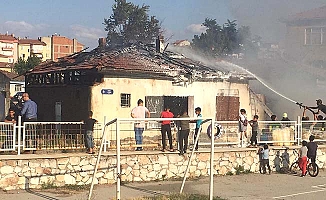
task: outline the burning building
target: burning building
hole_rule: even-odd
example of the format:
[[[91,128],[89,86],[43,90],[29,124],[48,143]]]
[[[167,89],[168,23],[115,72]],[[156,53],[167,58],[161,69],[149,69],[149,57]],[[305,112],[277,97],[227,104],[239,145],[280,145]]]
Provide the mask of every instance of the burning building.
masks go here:
[[[186,108],[190,116],[194,116],[194,108],[200,106],[205,116],[213,117],[217,120],[235,120],[241,107],[248,110],[248,116],[263,113],[265,109],[252,101],[255,97],[248,86],[248,81],[254,78],[248,76],[232,74],[226,71],[218,70],[216,66],[223,67],[221,63],[215,66],[208,66],[175,53],[168,51],[162,52],[164,48],[135,43],[128,46],[112,48],[106,47],[104,42],[100,39],[100,46],[89,52],[81,52],[62,58],[58,62],[50,61],[42,63],[26,74],[26,89],[30,94],[31,98],[39,104],[39,119],[43,121],[76,121],[87,117],[88,110],[92,110],[96,118],[101,122],[105,115],[106,119],[121,118],[129,118],[131,109],[135,106],[138,99],[143,99],[146,107],[151,111],[151,117],[158,117],[165,106],[169,106],[176,115]]]

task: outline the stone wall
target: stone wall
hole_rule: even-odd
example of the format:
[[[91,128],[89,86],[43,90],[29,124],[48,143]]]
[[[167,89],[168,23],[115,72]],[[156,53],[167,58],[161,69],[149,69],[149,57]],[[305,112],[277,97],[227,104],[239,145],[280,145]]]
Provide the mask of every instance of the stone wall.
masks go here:
[[[29,154],[17,156],[0,156],[0,187],[5,190],[35,188],[40,188],[44,184],[53,184],[59,186],[70,184],[82,185],[91,183],[93,173],[96,160],[96,156],[80,153],[75,153],[71,155],[64,154],[46,155],[33,155]],[[145,151],[140,153],[132,152],[122,152],[121,159],[121,175],[122,181],[147,181],[160,180],[183,177],[189,159],[190,153],[185,156],[180,156],[176,153],[149,152]],[[214,174],[224,175],[229,172],[234,172],[236,167],[240,165],[246,170],[253,172],[257,172],[259,168],[259,159],[257,155],[257,149],[252,148],[240,149],[230,149],[223,148],[216,150],[214,157]],[[116,156],[112,153],[105,153],[101,158],[99,169],[96,175],[95,184],[109,184],[115,182],[116,168]],[[209,175],[209,162],[210,154],[208,150],[195,153],[191,163],[188,176],[194,177],[205,176]],[[326,168],[326,147],[319,147],[317,160],[319,167]],[[277,151],[284,152],[284,148],[276,148],[270,147],[270,163],[273,167],[273,162]],[[293,149],[288,149],[291,163],[296,158]]]

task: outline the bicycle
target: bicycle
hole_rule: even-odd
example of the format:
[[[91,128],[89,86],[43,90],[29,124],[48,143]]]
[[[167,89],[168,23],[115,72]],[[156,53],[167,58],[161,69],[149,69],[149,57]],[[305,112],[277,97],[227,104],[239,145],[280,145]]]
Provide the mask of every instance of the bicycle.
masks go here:
[[[319,168],[317,164],[313,162],[312,161],[311,163],[309,158],[307,161],[307,173],[312,177],[316,177],[319,173]],[[299,166],[299,154],[295,149],[294,151],[298,157],[296,161],[291,164],[290,169],[290,173],[295,174],[297,174],[301,172],[301,170]]]

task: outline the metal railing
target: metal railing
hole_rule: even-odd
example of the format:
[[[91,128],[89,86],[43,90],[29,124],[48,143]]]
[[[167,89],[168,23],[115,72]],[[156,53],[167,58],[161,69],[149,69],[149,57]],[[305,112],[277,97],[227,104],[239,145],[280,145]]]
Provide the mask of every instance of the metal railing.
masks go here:
[[[25,122],[23,125],[23,150],[51,149],[77,149],[84,148],[84,131],[82,127],[83,123],[81,122]]]
[[[16,138],[16,131],[15,124],[11,123],[0,122],[0,151],[14,151],[16,148],[15,144]]]
[[[59,150],[84,149],[84,130],[82,122],[26,122],[22,125],[9,123],[0,122],[0,151],[14,151],[18,150],[18,155],[20,150]],[[311,134],[316,135],[316,141],[320,143],[326,143],[326,121],[299,121],[258,121],[259,126],[257,139],[259,143],[265,143],[280,146],[298,145],[302,140],[307,140]],[[143,134],[143,145],[136,145],[134,129],[134,123],[140,119],[119,119],[119,137],[121,150],[131,150],[140,146],[152,150],[160,148],[162,143],[161,128],[161,124],[162,118],[147,118],[143,121],[146,125]],[[214,121],[212,131],[214,135],[217,130],[216,125],[219,125],[221,133],[214,141],[214,146],[238,146],[240,142],[239,126],[238,121]],[[103,151],[110,149],[116,149],[117,130],[116,126],[108,126],[105,130],[103,145]],[[96,123],[93,131],[95,148],[99,149],[101,145],[104,127],[103,123]],[[207,135],[208,124],[204,124],[201,129],[201,133],[198,141],[200,147],[209,147],[210,143],[210,139]],[[173,148],[178,149],[178,128],[174,125],[173,121],[177,121],[181,118],[171,118],[171,124],[173,143]],[[195,123],[190,123],[189,147],[194,146],[194,133]],[[248,124],[247,133],[248,136],[247,141],[249,144],[251,135],[251,128]],[[197,118],[189,118],[189,120],[197,121]]]
[[[315,141],[321,143],[325,144],[326,142],[326,121],[322,120],[318,121],[302,121],[301,124],[301,139],[304,140],[309,141],[309,137],[310,135],[314,135],[315,137]]]
[[[298,123],[295,121],[259,121],[258,124],[258,132],[257,139],[259,143],[263,143],[272,144],[278,146],[288,146],[292,145],[297,144],[299,136],[298,133]],[[250,125],[248,125],[248,129],[251,134],[251,129]]]

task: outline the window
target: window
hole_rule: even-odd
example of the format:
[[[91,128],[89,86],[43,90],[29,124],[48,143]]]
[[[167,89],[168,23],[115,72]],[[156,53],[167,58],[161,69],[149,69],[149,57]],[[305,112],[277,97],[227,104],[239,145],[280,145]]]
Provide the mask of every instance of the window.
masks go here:
[[[23,91],[22,90],[22,85],[15,85],[15,92]]]
[[[130,107],[130,102],[131,94],[129,94],[121,93],[121,107]]]
[[[325,44],[326,28],[324,27],[321,27],[317,28],[306,28],[305,31],[305,45],[320,45]]]

